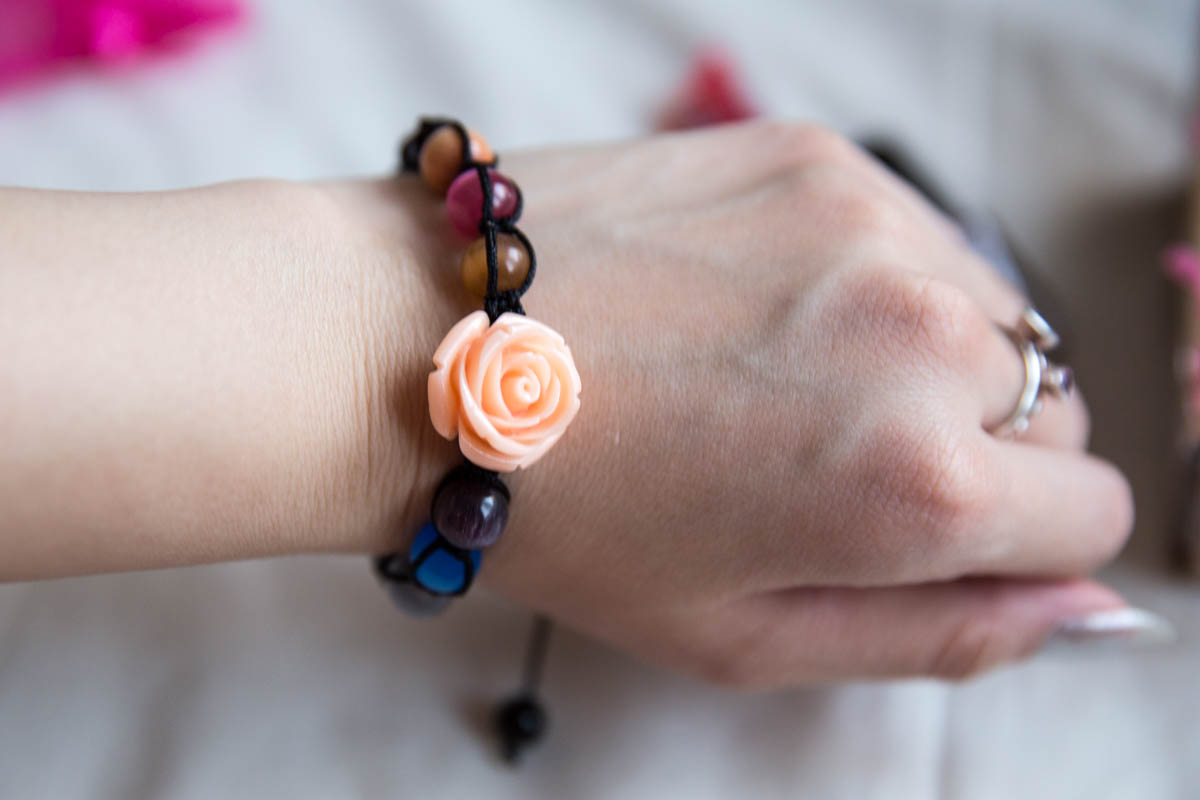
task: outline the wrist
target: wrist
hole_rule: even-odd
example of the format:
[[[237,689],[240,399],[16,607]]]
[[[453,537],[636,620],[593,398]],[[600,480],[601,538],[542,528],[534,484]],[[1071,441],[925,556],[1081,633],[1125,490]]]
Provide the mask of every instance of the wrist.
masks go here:
[[[333,490],[346,505],[347,526],[332,533],[326,549],[367,553],[398,549],[428,515],[428,505],[437,482],[458,459],[456,448],[436,434],[429,422],[427,384],[432,354],[443,334],[470,308],[459,290],[451,249],[439,234],[439,204],[432,202],[420,186],[386,179],[325,182],[315,185],[329,198],[336,218],[331,227],[362,304],[346,317],[345,337],[353,344],[341,356],[347,363],[334,368],[343,375],[333,383],[343,390],[348,372],[357,370],[355,391],[334,400],[333,407],[347,408],[350,416],[344,420],[346,446],[355,454],[345,462],[352,466],[348,474],[332,476]]]

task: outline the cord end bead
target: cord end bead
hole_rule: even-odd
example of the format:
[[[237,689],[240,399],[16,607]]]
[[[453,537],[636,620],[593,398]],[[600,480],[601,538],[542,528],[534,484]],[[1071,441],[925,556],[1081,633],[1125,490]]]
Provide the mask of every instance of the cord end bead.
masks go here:
[[[504,702],[497,710],[495,722],[501,745],[501,753],[505,761],[513,765],[517,764],[527,749],[543,739],[548,726],[548,716],[542,704],[531,694],[521,693]]]

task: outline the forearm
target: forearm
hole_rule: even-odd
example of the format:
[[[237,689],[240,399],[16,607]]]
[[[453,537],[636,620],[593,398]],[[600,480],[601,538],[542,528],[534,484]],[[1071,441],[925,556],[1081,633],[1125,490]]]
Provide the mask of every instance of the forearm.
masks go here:
[[[325,550],[369,550],[388,546],[416,512],[408,498],[424,477],[417,460],[426,417],[420,388],[437,325],[414,319],[429,312],[430,279],[413,264],[426,255],[399,189],[377,185],[311,187],[280,182],[243,182],[181,192],[118,195],[0,190],[0,579],[21,579]]]

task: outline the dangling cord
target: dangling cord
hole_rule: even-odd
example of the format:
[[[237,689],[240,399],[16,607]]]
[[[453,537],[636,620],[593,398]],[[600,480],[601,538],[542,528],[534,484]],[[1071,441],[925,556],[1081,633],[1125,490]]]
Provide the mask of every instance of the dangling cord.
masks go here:
[[[541,740],[548,726],[548,716],[544,706],[538,698],[538,691],[544,671],[548,647],[553,628],[552,621],[541,615],[536,615],[529,640],[524,663],[522,684],[519,690],[498,706],[496,713],[496,726],[500,739],[503,759],[512,765],[516,765],[527,748]]]

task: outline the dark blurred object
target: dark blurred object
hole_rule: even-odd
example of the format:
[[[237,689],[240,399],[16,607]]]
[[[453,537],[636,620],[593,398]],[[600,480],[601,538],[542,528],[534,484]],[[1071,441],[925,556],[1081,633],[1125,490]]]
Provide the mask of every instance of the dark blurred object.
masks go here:
[[[498,705],[495,712],[495,729],[500,741],[502,758],[510,765],[517,765],[526,751],[544,738],[548,725],[548,713],[544,704],[539,698],[539,691],[545,667],[547,652],[554,625],[547,617],[536,615],[525,656],[521,688]]]
[[[1189,216],[1189,241],[1169,247],[1162,258],[1164,271],[1178,289],[1174,318],[1175,342],[1173,361],[1178,400],[1177,409],[1177,453],[1182,491],[1173,556],[1178,567],[1183,571],[1200,575],[1200,254],[1195,243],[1200,241],[1200,216],[1194,196]]]
[[[544,708],[535,696],[522,694],[507,700],[497,711],[496,726],[501,739],[502,755],[505,761],[511,764],[518,763],[525,750],[540,741],[544,735],[547,724],[547,716]]]

